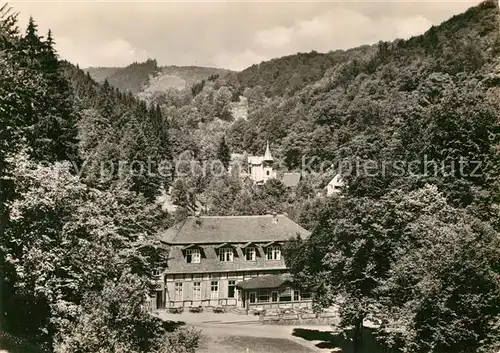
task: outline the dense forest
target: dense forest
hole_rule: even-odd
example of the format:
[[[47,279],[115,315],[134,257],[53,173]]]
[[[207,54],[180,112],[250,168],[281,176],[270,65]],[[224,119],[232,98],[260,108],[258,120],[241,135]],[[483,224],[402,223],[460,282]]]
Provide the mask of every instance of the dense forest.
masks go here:
[[[486,126],[473,126],[465,112],[476,111],[478,115],[490,116],[498,101],[498,72],[500,44],[495,3],[487,2],[434,27],[419,37],[328,53],[303,53],[276,59],[252,66],[242,71],[204,80],[178,92],[158,92],[147,104],[159,104],[168,122],[173,158],[201,165],[206,161],[217,160],[219,147],[224,138],[231,153],[263,155],[266,141],[270,142],[279,177],[286,171],[304,171],[298,190],[287,190],[278,182],[269,187],[256,189],[234,177],[215,178],[202,167],[188,169],[174,184],[173,201],[183,205],[191,201],[203,204],[212,214],[251,214],[285,212],[308,228],[314,226],[315,216],[323,206],[325,200],[315,197],[341,168],[350,188],[366,196],[382,195],[394,182],[391,172],[369,180],[361,176],[355,168],[357,160],[369,160],[381,165],[382,161],[400,161],[406,166],[412,159],[421,160],[425,157],[438,163],[451,159],[434,146],[434,141],[444,138],[466,141],[471,138],[470,144],[476,144]],[[242,97],[248,101],[248,118],[235,120],[231,113],[231,105]],[[439,190],[448,193],[458,193],[452,198],[471,199],[471,186],[455,185],[459,190]],[[483,151],[468,151],[466,147],[444,145],[471,160]],[[456,112],[448,118],[459,125],[451,125],[441,119],[449,108]],[[423,178],[420,182],[441,183],[441,179]],[[422,163],[414,172],[424,171]],[[471,137],[470,131],[477,131],[477,136]],[[473,180],[477,184],[486,181]]]
[[[103,162],[110,168],[148,155],[160,159],[170,159],[168,127],[159,108],[155,106],[148,107],[130,95],[121,93],[107,83],[100,85],[74,66],[59,59],[54,48],[55,40],[49,32],[45,38],[38,31],[35,21],[31,18],[25,32],[17,28],[16,16],[6,4],[0,11],[0,216],[1,252],[2,260],[1,309],[2,344],[6,337],[15,337],[24,343],[20,351],[48,352],[194,352],[198,338],[198,332],[174,327],[149,314],[147,300],[150,290],[152,269],[165,266],[165,250],[155,237],[156,232],[168,221],[164,212],[151,201],[159,188],[170,182],[168,177],[146,178],[128,171],[120,173],[111,170],[104,179],[98,163]]]
[[[349,188],[344,190],[343,197],[333,198],[321,212],[311,237],[306,240],[298,239],[290,244],[285,255],[296,281],[304,288],[313,288],[318,307],[339,304],[343,328],[347,328],[354,342],[354,352],[361,352],[363,320],[374,317],[380,325],[376,332],[377,337],[389,349],[406,352],[497,352],[500,346],[500,287],[499,168],[500,28],[498,4],[485,2],[413,39],[379,44],[375,54],[363,61],[351,60],[335,68],[314,86],[279,105],[289,113],[278,124],[268,117],[273,113],[272,102],[255,116],[253,123],[280,142],[283,156],[288,158],[299,141],[298,154],[311,154],[338,161],[369,160],[375,162],[375,172],[346,174]],[[385,160],[401,164],[390,163],[385,170],[379,168]]]
[[[258,214],[283,211],[314,233],[308,240],[298,239],[290,244],[285,257],[298,283],[313,289],[318,307],[340,304],[343,327],[352,335],[355,352],[359,352],[363,319],[372,317],[380,322],[377,336],[388,348],[406,352],[495,352],[499,347],[500,288],[499,181],[500,26],[498,4],[487,1],[413,38],[327,53],[304,53],[276,59],[253,66],[243,71],[203,81],[175,94],[158,94],[149,104],[159,104],[168,121],[173,157],[198,165],[174,176],[171,199],[180,208],[177,213],[193,212],[201,202],[211,214]],[[279,171],[304,171],[303,160],[307,161],[307,170],[297,189],[289,190],[277,179],[257,188],[233,175],[218,177],[202,170],[203,161],[214,160],[227,161],[228,151],[235,153],[262,154],[269,139]],[[316,195],[339,170],[348,184],[342,195],[329,200]],[[248,100],[248,118],[236,120],[228,113],[231,102],[238,101],[241,95]],[[356,161],[369,162],[370,172]]]
[[[468,353],[500,350],[500,216],[499,212],[500,24],[498,4],[487,1],[413,38],[327,53],[301,53],[254,65],[240,72],[213,75],[179,90],[170,90],[141,95],[159,69],[155,60],[134,64],[102,83],[57,55],[51,33],[41,36],[33,19],[26,30],[18,30],[15,16],[6,5],[0,12],[0,220],[2,267],[2,330],[46,352],[194,352],[199,333],[161,323],[146,311],[152,269],[166,266],[165,250],[154,234],[196,210],[219,215],[285,213],[312,232],[310,239],[295,239],[287,246],[285,258],[297,282],[313,291],[317,308],[339,304],[343,327],[352,337],[358,353],[363,320],[372,317],[380,321],[377,337],[389,348],[403,352]],[[279,172],[306,171],[296,189],[287,189],[278,178],[258,188],[229,169],[232,153],[262,155],[268,140]],[[347,186],[339,197],[326,198],[317,194],[336,173],[341,171]],[[230,107],[244,97],[248,103],[248,118],[235,120]],[[160,207],[167,197],[179,208],[168,214]],[[206,169],[205,161],[220,160],[220,170]]]
[[[90,67],[83,70],[89,73],[92,78],[99,83],[102,83],[106,80],[113,86],[125,92],[128,91],[134,94],[144,93],[149,91],[156,92],[156,91],[165,93],[171,89],[178,90],[207,79],[214,76],[222,76],[232,71],[229,70],[214,68],[190,66],[168,66],[160,67],[155,59],[149,59],[142,63],[135,62],[125,67]]]

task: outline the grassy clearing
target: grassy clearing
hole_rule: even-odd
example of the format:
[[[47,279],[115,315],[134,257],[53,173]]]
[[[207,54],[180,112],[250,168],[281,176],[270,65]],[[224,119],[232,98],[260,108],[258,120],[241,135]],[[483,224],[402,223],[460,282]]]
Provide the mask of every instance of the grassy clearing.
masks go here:
[[[256,337],[246,336],[236,336],[214,337],[204,336],[202,340],[201,345],[197,352],[200,353],[210,353],[214,352],[221,353],[280,353],[284,352],[291,353],[312,353],[314,351],[304,346],[287,339],[279,338]]]

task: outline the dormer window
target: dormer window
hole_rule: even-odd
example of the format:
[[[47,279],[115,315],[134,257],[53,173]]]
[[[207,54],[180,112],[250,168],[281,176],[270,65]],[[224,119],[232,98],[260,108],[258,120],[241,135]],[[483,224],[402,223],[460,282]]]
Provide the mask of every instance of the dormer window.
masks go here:
[[[281,247],[278,245],[273,245],[268,247],[267,248],[267,259],[270,260],[281,260]]]
[[[185,249],[185,254],[186,262],[189,263],[200,263],[201,261],[201,253],[200,249],[196,248]]]
[[[256,261],[256,248],[254,247],[248,247],[246,248],[245,249],[245,259],[248,261]]]
[[[231,262],[233,261],[234,251],[233,253],[233,248],[227,247],[229,248],[220,248],[219,251],[219,257],[220,261],[225,262]]]

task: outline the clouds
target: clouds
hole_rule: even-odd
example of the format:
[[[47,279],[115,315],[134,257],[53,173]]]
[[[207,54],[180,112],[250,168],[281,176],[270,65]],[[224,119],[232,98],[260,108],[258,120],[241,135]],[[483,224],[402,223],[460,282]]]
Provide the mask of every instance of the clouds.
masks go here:
[[[479,2],[478,1],[404,2],[285,2],[183,2],[151,2],[147,1],[121,2],[75,1],[55,2],[11,0],[11,5],[20,12],[23,26],[31,13],[44,33],[50,27],[54,32],[57,48],[61,56],[84,67],[89,66],[124,66],[134,61],[156,58],[160,64],[216,66],[238,70],[274,57],[315,50],[321,52],[400,38],[405,38],[423,32],[433,24],[437,24]]]
[[[246,51],[240,52],[224,52],[217,54],[212,58],[212,62],[218,67],[239,70],[243,69],[252,65],[269,59],[269,57],[263,56],[256,53],[249,49],[244,50]]]
[[[106,41],[102,41],[95,43],[83,40],[76,40],[66,37],[57,37],[57,49],[61,56],[65,58],[69,58],[73,57],[72,61],[79,64],[80,67],[99,66],[126,66],[135,61],[142,62],[151,57],[146,50],[135,47],[127,41],[121,38],[117,38]]]
[[[280,48],[284,47],[290,44],[294,36],[295,32],[294,28],[288,28],[280,26],[279,27],[275,27],[258,31],[256,33],[254,37],[254,42],[258,45],[265,49],[269,49]]]

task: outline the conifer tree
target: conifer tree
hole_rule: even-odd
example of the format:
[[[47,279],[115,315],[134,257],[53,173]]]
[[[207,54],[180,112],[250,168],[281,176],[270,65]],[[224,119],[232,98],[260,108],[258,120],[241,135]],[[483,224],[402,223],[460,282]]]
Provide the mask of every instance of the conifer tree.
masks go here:
[[[31,149],[31,156],[37,160],[50,162],[54,161],[67,160],[78,162],[77,141],[77,113],[73,103],[74,98],[69,83],[63,74],[61,66],[54,47],[55,44],[51,32],[48,33],[47,40],[42,41],[42,37],[38,35],[38,30],[34,20],[30,18],[26,32],[21,41],[21,47],[25,55],[24,66],[28,69],[40,74],[42,78],[43,95],[36,103],[33,127],[27,137],[28,144]]]
[[[25,55],[24,58],[26,60],[24,64],[30,68],[35,69],[39,67],[40,61],[43,51],[43,47],[42,38],[38,34],[38,27],[32,17],[30,17],[25,34],[21,41],[22,49]]]
[[[229,166],[231,159],[231,155],[229,147],[226,142],[225,136],[223,136],[220,142],[217,153],[217,157],[222,163],[226,170],[230,167]]]

